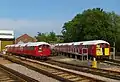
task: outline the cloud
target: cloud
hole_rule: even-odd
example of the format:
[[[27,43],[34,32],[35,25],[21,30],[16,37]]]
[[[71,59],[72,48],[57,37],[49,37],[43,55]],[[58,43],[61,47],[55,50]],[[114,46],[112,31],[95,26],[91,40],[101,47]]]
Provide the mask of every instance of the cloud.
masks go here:
[[[52,20],[22,20],[18,19],[20,20],[6,19],[0,19],[0,29],[5,29],[14,30],[16,38],[17,37],[21,35],[21,34],[25,34],[26,33],[32,36],[38,35],[37,34],[37,32],[48,32],[53,31],[58,34],[60,34],[60,33],[62,29],[62,27],[64,23],[64,21]]]

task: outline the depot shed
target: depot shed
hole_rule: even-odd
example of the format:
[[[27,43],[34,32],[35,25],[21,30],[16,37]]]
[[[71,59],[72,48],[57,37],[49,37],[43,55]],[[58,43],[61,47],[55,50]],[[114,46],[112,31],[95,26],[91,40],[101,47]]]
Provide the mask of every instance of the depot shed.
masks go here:
[[[12,30],[0,30],[0,52],[5,49],[6,44],[7,45],[14,44],[15,39],[14,36],[14,31]]]

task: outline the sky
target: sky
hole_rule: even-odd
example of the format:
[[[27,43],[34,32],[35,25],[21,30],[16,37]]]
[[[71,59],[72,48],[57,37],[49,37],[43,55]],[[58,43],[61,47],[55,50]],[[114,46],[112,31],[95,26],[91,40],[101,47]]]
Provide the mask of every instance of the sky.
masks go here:
[[[23,34],[27,34],[32,36],[36,36],[37,34],[37,32],[50,32],[52,31],[56,33],[57,34],[61,34],[62,27],[64,24],[66,22],[72,19],[76,14],[81,13],[85,10],[91,8],[95,8],[97,7],[102,8],[106,11],[109,12],[114,11],[115,13],[120,15],[120,5],[119,7],[120,0],[0,0],[0,29],[10,30],[14,30],[15,36],[16,37],[18,37]]]

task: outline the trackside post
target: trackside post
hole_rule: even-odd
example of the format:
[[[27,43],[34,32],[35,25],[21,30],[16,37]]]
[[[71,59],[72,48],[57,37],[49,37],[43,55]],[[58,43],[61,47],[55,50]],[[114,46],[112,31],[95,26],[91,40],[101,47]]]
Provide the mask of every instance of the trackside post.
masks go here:
[[[93,58],[92,65],[93,68],[97,68],[97,63],[96,58]]]

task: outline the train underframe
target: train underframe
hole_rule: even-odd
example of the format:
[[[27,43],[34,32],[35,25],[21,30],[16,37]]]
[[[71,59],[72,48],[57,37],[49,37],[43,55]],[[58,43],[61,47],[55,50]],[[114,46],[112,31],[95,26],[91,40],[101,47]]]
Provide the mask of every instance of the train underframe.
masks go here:
[[[99,56],[87,55],[89,56],[85,55],[84,54],[82,59],[82,56],[83,55],[71,53],[63,52],[59,52],[61,51],[55,53],[58,55],[63,55],[71,58],[75,58],[80,60],[84,59],[82,60],[88,60],[86,59],[93,60],[93,58],[96,58],[96,60],[101,60],[102,61],[106,59],[109,59],[109,56],[108,56],[103,55]],[[87,57],[88,57],[88,58],[87,59]]]
[[[36,56],[25,54],[18,54],[10,52],[5,53],[7,54],[14,55],[23,57],[28,58],[40,60],[47,60],[48,58],[48,56]]]
[[[108,57],[110,56],[102,56],[104,55],[100,56],[95,56],[89,55],[88,58],[92,60],[94,59],[92,58],[96,58],[96,60],[100,61],[104,61],[110,58]]]

